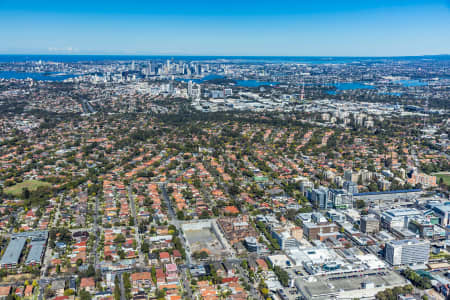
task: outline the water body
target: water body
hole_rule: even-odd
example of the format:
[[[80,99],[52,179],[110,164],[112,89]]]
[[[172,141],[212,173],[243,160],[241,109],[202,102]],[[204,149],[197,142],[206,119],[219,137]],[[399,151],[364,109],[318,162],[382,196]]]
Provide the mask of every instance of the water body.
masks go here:
[[[198,84],[209,80],[218,79],[222,79],[226,77],[218,75],[212,74],[199,79],[189,79],[181,78],[175,79],[178,81],[187,82],[191,81]]]
[[[62,81],[66,79],[71,78],[77,77],[77,75],[69,74],[49,73],[51,74],[45,73],[28,73],[24,72],[6,71],[0,71],[0,78],[7,79],[26,79],[30,78],[37,81]]]
[[[396,96],[400,97],[402,94],[401,92],[381,92],[377,94],[383,95],[387,95]]]
[[[326,92],[330,95],[336,95],[338,92],[346,90],[363,89],[376,89],[376,87],[374,86],[356,82],[343,82],[345,83],[341,83],[327,84],[336,87],[336,90]]]
[[[265,85],[276,85],[280,83],[276,82],[271,82],[252,80],[236,80],[236,84],[237,86],[246,87],[257,87]],[[180,81],[187,82],[191,81],[198,84],[210,80],[218,79],[222,79],[226,77],[219,75],[212,74],[204,77],[200,79],[190,79],[180,78],[175,80]]]
[[[429,84],[427,82],[423,82],[418,80],[397,80],[399,81],[395,81],[395,83],[400,84],[406,87],[410,87],[425,86]]]
[[[339,83],[331,84],[336,87],[336,89],[340,91],[343,90],[363,89],[375,89],[376,87],[374,86],[356,82],[348,82],[344,83]]]
[[[237,85],[243,87],[257,87],[266,85],[267,86],[277,85],[280,83],[276,82],[271,82],[252,80],[237,80]]]

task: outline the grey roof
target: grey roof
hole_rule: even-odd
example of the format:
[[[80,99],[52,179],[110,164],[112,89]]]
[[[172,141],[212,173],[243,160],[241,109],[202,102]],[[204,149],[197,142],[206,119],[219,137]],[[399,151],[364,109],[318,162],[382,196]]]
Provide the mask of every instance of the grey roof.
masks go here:
[[[393,194],[410,193],[415,192],[415,193],[423,191],[420,189],[410,189],[408,190],[398,190],[390,191],[374,192],[356,193],[352,194],[355,196],[373,195]]]
[[[45,239],[45,241],[48,237],[48,231],[27,231],[25,232],[17,233],[13,235],[15,237],[28,238],[32,240],[41,240]]]
[[[437,211],[441,213],[450,213],[450,205],[438,205],[433,207],[433,210]]]
[[[422,213],[416,209],[412,208],[402,208],[400,209],[391,209],[384,212],[384,213],[393,217],[399,217],[415,215],[421,215]]]
[[[65,280],[63,279],[59,280],[54,280],[51,285],[51,289],[54,290],[64,289],[65,287]]]
[[[30,244],[31,248],[28,255],[25,263],[27,264],[34,263],[40,263],[42,255],[45,250],[45,246],[46,242],[44,241],[32,241]]]
[[[391,241],[389,243],[393,244],[394,245],[400,245],[417,244],[429,244],[429,241],[424,240],[412,239],[407,239],[403,240],[399,240]]]
[[[0,265],[9,265],[16,264],[18,263],[24,246],[26,242],[26,238],[14,238],[16,239],[11,239],[11,240],[7,248],[4,253],[3,257],[0,261]]]

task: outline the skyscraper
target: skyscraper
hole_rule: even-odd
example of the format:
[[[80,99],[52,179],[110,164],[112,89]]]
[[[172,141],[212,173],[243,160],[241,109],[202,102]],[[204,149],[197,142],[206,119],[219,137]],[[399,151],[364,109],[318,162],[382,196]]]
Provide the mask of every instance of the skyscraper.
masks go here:
[[[191,79],[188,83],[188,90],[187,92],[189,97],[192,97],[193,89],[193,83]]]

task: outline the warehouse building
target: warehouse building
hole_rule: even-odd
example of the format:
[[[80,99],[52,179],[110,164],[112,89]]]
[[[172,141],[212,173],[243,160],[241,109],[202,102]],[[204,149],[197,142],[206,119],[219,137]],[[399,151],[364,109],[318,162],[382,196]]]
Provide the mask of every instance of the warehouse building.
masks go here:
[[[6,249],[4,254],[0,262],[0,266],[3,268],[16,268],[18,265],[24,248],[28,240],[30,241],[29,244],[30,250],[25,261],[25,265],[36,265],[41,263],[43,256],[45,252],[46,243],[48,238],[48,231],[32,231],[28,232],[25,232],[14,234],[11,237],[10,243]]]
[[[46,241],[44,240],[38,240],[34,241],[30,241],[30,250],[28,254],[27,258],[25,262],[26,265],[36,265],[41,264],[43,256],[45,252]]]
[[[0,259],[0,264],[1,268],[16,268],[19,263],[20,258],[24,247],[26,243],[26,238],[20,237],[11,237],[10,243],[8,245],[1,260]]]

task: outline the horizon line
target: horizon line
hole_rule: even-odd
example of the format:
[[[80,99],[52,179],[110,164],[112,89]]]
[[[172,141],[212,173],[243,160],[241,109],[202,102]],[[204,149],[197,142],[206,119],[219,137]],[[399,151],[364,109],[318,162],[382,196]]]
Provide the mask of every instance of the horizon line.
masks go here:
[[[0,53],[0,56],[66,56],[153,56],[157,57],[158,56],[191,57],[289,57],[294,58],[298,57],[317,58],[322,58],[326,57],[335,58],[387,58],[410,57],[418,57],[441,56],[450,56],[450,53],[432,54],[406,55],[349,55],[224,55],[210,54],[212,55],[204,54],[132,54],[116,53],[118,54],[110,53]]]

